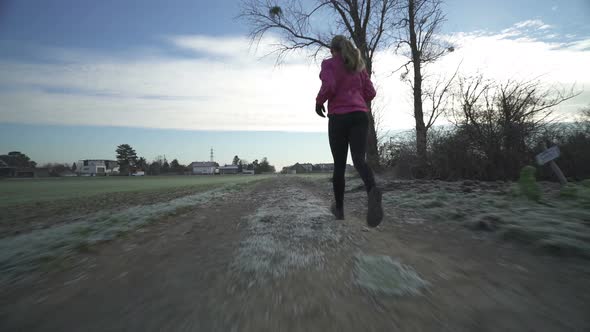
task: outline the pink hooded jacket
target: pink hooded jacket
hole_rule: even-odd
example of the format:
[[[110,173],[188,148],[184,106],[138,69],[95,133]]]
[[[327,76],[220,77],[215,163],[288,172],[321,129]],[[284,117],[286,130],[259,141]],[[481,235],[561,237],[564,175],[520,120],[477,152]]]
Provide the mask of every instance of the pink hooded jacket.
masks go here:
[[[323,104],[328,100],[328,114],[343,114],[358,111],[368,112],[367,103],[373,100],[376,94],[375,90],[366,70],[364,69],[359,72],[349,72],[345,67],[341,56],[337,55],[329,59],[323,61],[321,65],[321,71],[319,76],[322,82],[320,90],[316,98],[316,104]]]

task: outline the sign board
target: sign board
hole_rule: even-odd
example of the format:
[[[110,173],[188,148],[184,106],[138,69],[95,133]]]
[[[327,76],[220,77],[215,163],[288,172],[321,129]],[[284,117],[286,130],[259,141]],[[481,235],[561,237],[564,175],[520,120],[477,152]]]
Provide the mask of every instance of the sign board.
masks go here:
[[[559,157],[560,153],[559,149],[556,145],[552,147],[547,149],[536,156],[536,160],[539,165],[542,165]]]

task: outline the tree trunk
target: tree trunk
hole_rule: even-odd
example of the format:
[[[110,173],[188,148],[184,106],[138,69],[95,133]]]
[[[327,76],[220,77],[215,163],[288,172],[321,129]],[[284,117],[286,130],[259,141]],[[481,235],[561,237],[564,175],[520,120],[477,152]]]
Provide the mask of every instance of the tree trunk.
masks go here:
[[[414,84],[413,88],[414,106],[414,114],[416,125],[416,141],[418,161],[418,165],[414,175],[419,178],[425,177],[427,170],[427,129],[423,117],[422,93],[421,56],[418,44],[415,28],[415,4],[414,0],[409,0],[408,13],[409,22],[410,44],[411,49],[414,74]]]
[[[373,114],[371,108],[371,103],[368,103],[369,113],[368,111],[369,119],[369,124],[367,142],[367,153],[366,158],[367,162],[372,169],[375,170],[379,169],[380,165],[379,164],[378,142],[376,130],[374,122]],[[365,63],[365,67],[370,79],[372,75],[372,61],[368,56],[368,52],[366,44],[366,41],[357,34],[357,38],[353,38],[361,54]]]
[[[369,128],[367,142],[367,162],[373,170],[376,170],[380,167],[379,162],[378,145],[376,132],[374,124],[374,118],[371,111],[369,114]]]

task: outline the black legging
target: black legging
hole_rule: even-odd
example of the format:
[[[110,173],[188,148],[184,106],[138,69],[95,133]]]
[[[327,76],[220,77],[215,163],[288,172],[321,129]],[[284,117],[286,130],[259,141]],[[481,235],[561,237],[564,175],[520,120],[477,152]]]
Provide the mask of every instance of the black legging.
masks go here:
[[[366,112],[359,111],[345,114],[341,114],[329,115],[329,138],[330,146],[334,161],[333,186],[336,205],[337,208],[342,208],[343,204],[345,184],[345,173],[348,149],[349,144],[354,166],[363,180],[367,192],[371,190],[375,185],[374,174],[365,161],[366,156],[367,140],[369,120]]]

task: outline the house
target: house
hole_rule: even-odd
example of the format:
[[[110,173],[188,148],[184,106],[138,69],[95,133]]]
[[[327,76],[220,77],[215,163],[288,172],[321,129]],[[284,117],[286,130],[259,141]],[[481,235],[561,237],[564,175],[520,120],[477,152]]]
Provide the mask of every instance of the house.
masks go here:
[[[311,173],[313,170],[313,165],[310,163],[305,163],[301,164],[299,163],[295,163],[297,164],[283,168],[283,172],[288,174],[292,174]]]
[[[15,177],[28,178],[45,177],[49,177],[50,173],[48,168],[23,167],[10,166],[2,160],[0,160],[0,177]]]
[[[189,169],[191,169],[192,173],[192,174],[201,175],[211,175],[215,174],[216,168],[217,170],[218,164],[215,162],[194,162],[189,165]]]
[[[16,168],[15,172],[13,176],[16,177],[27,178],[48,177],[50,176],[49,169],[47,168],[43,168],[23,167],[19,167],[21,168]]]
[[[283,167],[282,171],[280,172],[283,174],[296,174],[296,170],[290,168],[294,167],[292,166],[286,166],[288,167]]]
[[[16,167],[12,166],[9,166],[7,163],[0,159],[0,177],[11,177],[15,176],[16,171]]]
[[[281,173],[286,174],[294,174],[322,172],[328,173],[334,171],[334,163],[321,163],[313,165],[309,163],[297,163],[291,166],[284,167]],[[351,172],[355,171],[354,166],[347,164],[346,167],[346,172]]]
[[[321,164],[317,164],[313,165],[313,171],[316,172],[332,172],[334,169],[334,164],[332,163],[319,163]]]
[[[304,163],[299,165],[303,168],[304,172],[312,172],[313,170],[313,165],[310,163]]]
[[[77,173],[82,176],[104,176],[108,175],[117,174],[119,170],[118,162],[113,160],[107,160],[102,159],[98,160],[79,160],[77,164]]]
[[[218,168],[219,172],[219,174],[238,174],[239,172],[239,168],[241,168],[237,165],[225,165]]]

